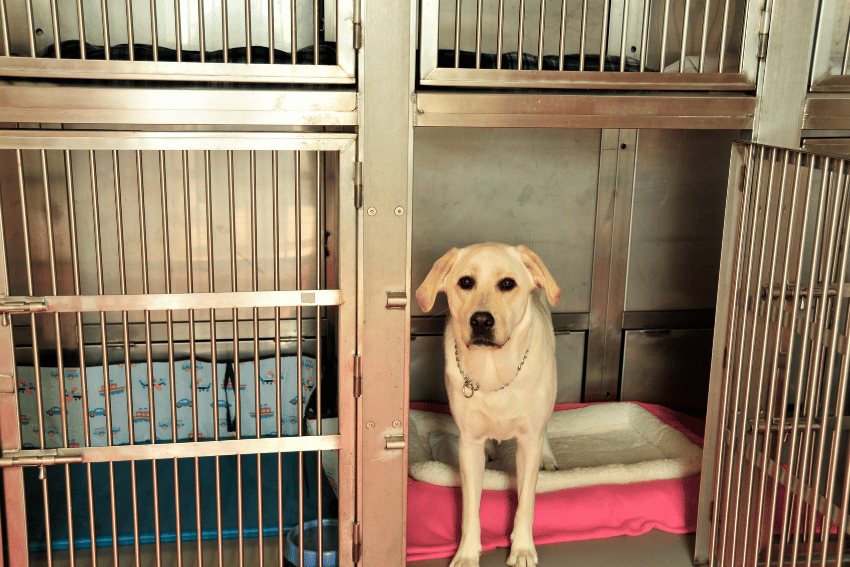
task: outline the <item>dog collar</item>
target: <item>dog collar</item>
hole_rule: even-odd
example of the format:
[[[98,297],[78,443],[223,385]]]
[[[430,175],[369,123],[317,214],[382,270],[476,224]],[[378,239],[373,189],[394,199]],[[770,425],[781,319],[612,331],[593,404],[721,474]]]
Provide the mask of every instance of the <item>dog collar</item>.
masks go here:
[[[455,350],[457,366],[460,373],[464,380],[464,384],[462,388],[462,394],[467,398],[471,398],[480,388],[479,383],[471,379],[469,375],[462,369],[459,358],[459,353],[457,343],[455,345]],[[490,392],[496,392],[505,389],[516,378],[523,366],[529,353],[527,349],[517,369],[515,376],[510,381],[503,383],[500,387],[493,390]]]

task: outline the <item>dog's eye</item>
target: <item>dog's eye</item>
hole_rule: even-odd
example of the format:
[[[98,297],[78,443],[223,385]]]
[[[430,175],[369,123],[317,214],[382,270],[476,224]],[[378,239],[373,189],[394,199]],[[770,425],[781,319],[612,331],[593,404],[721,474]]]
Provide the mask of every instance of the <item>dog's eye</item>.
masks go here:
[[[499,282],[499,288],[503,291],[509,291],[514,289],[517,285],[516,281],[511,278],[505,278]]]
[[[469,290],[473,288],[475,284],[475,280],[471,277],[465,276],[458,281],[458,285],[464,290]]]

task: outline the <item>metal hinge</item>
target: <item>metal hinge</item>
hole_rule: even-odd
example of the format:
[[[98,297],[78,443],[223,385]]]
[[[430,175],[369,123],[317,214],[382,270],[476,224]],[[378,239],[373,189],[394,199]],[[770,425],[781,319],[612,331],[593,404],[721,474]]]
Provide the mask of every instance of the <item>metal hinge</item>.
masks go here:
[[[5,296],[0,298],[0,324],[7,327],[9,323],[8,314],[24,314],[45,312],[47,310],[46,297]]]
[[[354,1],[353,26],[353,34],[354,50],[360,50],[363,44],[362,33],[362,21],[361,17],[362,7],[360,1]]]
[[[760,14],[759,34],[758,55],[758,59],[765,59],[767,54],[767,48],[768,44],[771,13],[768,5],[763,9]]]
[[[18,454],[9,452],[5,453],[0,459],[0,468],[11,467],[28,467],[32,466],[39,467],[47,465],[73,463],[79,463],[83,461],[83,454],[67,454],[59,455],[57,449],[39,451],[34,455],[32,450],[24,453],[15,452]]]
[[[352,526],[352,562],[357,563],[361,562],[362,548],[362,526],[359,521],[355,521]]]
[[[355,169],[354,173],[355,177],[354,182],[354,188],[355,208],[358,209],[362,208],[363,204],[363,194],[362,171],[362,162],[358,161],[354,163]]]
[[[357,353],[354,357],[354,398],[359,398],[362,393],[362,356]]]

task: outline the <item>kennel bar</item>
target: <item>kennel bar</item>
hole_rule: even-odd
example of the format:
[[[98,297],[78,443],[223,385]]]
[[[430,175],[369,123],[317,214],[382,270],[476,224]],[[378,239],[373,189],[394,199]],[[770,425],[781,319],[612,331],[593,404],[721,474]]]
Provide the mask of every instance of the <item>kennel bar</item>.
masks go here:
[[[7,516],[23,519],[6,532],[19,545],[10,551],[10,565],[96,559],[84,548],[107,545],[114,561],[132,556],[161,563],[173,555],[178,564],[211,553],[223,562],[224,538],[236,538],[240,563],[253,552],[261,564],[266,553],[283,565],[285,508],[291,524],[304,525],[305,513],[327,515],[321,489],[306,511],[304,482],[325,483],[323,465],[338,463],[339,519],[341,533],[354,523],[354,453],[351,397],[339,397],[339,434],[317,424],[317,435],[306,435],[305,404],[329,361],[337,358],[340,391],[351,391],[356,331],[353,300],[356,253],[354,201],[354,135],[331,134],[165,133],[3,130],[0,136],[5,167],[2,176],[3,291],[9,352],[3,359],[15,364],[2,379],[0,435]],[[343,536],[339,549],[342,564],[350,563],[352,546]],[[282,461],[297,472],[298,481],[282,480]],[[277,489],[268,495],[262,479],[277,475]],[[230,485],[237,486],[235,508],[226,502]],[[258,242],[273,236],[272,258]],[[8,294],[44,295],[43,303]],[[37,466],[38,478],[21,470],[21,465]],[[295,383],[284,392],[284,377],[295,373]],[[35,406],[24,412],[30,390],[35,394]],[[196,540],[193,551],[171,543]],[[286,356],[282,344],[295,344],[295,356]],[[314,472],[305,471],[307,453],[315,464]],[[334,269],[325,271],[325,251]],[[292,396],[296,409],[283,411]],[[99,385],[104,407],[96,407]],[[317,416],[324,408],[318,391]],[[215,485],[215,498],[203,498]]]
[[[717,313],[703,478],[700,508],[696,557],[718,565],[773,563],[831,564],[845,561],[850,477],[847,471],[849,438],[845,433],[848,380],[850,376],[846,294],[829,291],[848,282],[849,170],[845,159],[758,145],[738,144],[733,149]]]
[[[354,82],[354,3],[350,1],[324,0],[229,0],[192,2],[188,0],[79,0],[75,2],[33,2],[29,0],[1,0],[0,5],[0,71],[5,76],[51,78],[285,83],[350,84]]]
[[[743,0],[688,1],[636,0],[613,3],[609,0],[590,0],[583,2],[436,0],[423,0],[421,8],[420,84],[464,87],[622,89],[661,90],[751,91],[755,89],[760,34],[770,19],[761,17],[762,2]]]
[[[428,92],[418,92],[416,96],[415,127],[456,126],[490,128],[630,128],[748,129],[753,127],[756,102],[752,97],[696,94],[691,96],[665,95],[589,95],[569,94],[565,95],[466,93],[459,94]]]

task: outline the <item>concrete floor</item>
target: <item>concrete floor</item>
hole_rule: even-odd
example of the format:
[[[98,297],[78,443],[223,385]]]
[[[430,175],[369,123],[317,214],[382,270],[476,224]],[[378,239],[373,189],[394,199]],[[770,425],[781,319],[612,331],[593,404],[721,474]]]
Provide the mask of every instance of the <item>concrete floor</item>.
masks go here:
[[[539,567],[608,567],[614,565],[632,567],[693,567],[694,545],[695,534],[679,535],[654,530],[641,536],[627,536],[538,546]],[[500,548],[483,553],[481,558],[480,567],[503,567],[508,556],[508,548]],[[448,567],[451,558],[411,562],[406,567]]]

